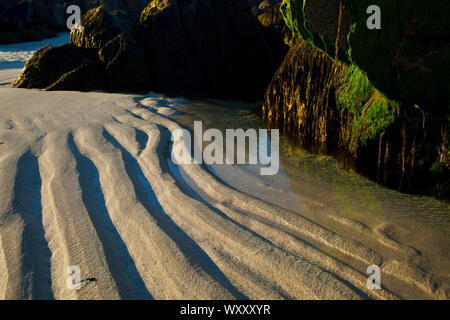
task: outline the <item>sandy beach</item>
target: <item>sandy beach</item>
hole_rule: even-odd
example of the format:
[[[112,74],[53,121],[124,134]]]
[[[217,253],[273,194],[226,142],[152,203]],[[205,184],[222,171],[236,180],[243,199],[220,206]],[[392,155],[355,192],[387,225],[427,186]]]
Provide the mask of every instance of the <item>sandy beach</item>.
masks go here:
[[[0,75],[0,299],[385,299],[418,298],[450,299],[448,252],[438,251],[448,247],[448,229],[437,232],[432,241],[441,242],[441,247],[429,254],[421,246],[428,241],[420,235],[421,243],[401,234],[395,239],[396,224],[373,223],[343,215],[310,188],[302,194],[289,181],[288,168],[281,168],[280,173],[271,179],[260,178],[252,168],[175,165],[170,161],[171,132],[186,126],[199,116],[188,111],[199,102],[165,97],[151,92],[147,95],[115,94],[96,92],[52,92],[5,87],[20,73],[20,57],[10,62],[4,58]],[[383,273],[382,290],[368,290],[366,267],[379,264]],[[79,266],[82,279],[81,290],[73,290],[67,287],[68,266]],[[434,268],[431,259],[442,252],[442,269]],[[439,202],[426,198],[417,201]],[[17,63],[13,69],[5,63]]]

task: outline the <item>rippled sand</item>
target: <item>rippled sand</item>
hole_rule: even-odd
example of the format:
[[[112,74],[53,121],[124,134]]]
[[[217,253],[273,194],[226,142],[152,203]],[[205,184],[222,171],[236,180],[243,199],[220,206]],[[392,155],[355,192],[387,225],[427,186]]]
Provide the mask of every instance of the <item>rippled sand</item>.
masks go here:
[[[192,119],[187,110],[183,121],[174,115],[194,103],[181,99],[166,99],[159,95],[139,96],[101,93],[51,92],[0,87],[0,298],[9,299],[240,299],[391,299],[409,297],[449,299],[448,270],[438,273],[415,260],[423,254],[411,245],[396,240],[388,227],[359,222],[356,218],[334,213],[328,202],[284,185],[281,181],[290,174],[285,167],[274,181],[263,180],[242,168],[212,168],[194,165],[175,166],[170,160],[170,133]],[[387,282],[381,290],[367,290],[365,269],[372,264],[380,265]],[[79,265],[84,280],[81,291],[67,288],[67,266]]]

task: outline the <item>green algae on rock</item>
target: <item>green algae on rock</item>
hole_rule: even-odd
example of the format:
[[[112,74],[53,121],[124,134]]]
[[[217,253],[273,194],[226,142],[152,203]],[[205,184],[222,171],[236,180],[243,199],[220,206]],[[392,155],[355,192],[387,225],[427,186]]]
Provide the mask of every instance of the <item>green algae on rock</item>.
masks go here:
[[[279,128],[301,146],[321,154],[334,154],[341,165],[355,169],[382,184],[402,191],[416,193],[432,193],[439,197],[449,197],[449,169],[448,142],[449,132],[448,119],[426,112],[416,105],[388,99],[371,84],[365,73],[356,67],[332,60],[327,54],[299,38],[290,50],[267,90],[262,108],[263,117],[270,127]]]
[[[341,0],[284,0],[280,9],[286,24],[299,37],[291,45],[291,49],[273,79],[266,93],[262,110],[268,125],[280,128],[301,145],[320,153],[330,153],[336,156],[341,165],[352,167],[382,184],[407,192],[430,193],[442,198],[450,198],[450,156],[449,152],[450,122],[450,91],[448,77],[449,42],[445,37],[445,30],[449,30],[449,20],[438,12],[450,6],[448,2],[425,3],[420,1],[366,0],[357,1]],[[377,5],[382,9],[382,30],[369,30],[365,24],[369,15],[365,12],[370,5]]]
[[[339,36],[339,60],[356,65],[365,72],[373,85],[390,98],[418,104],[425,109],[436,109],[447,112],[450,101],[450,82],[448,78],[450,68],[447,60],[450,56],[450,42],[447,37],[450,29],[450,18],[441,12],[450,12],[450,2],[444,1],[425,2],[418,0],[360,0],[356,1],[344,0],[284,0],[281,9],[289,28],[309,43],[335,58],[337,29],[340,19],[342,25]],[[366,23],[369,16],[366,12],[369,5],[378,5],[381,9],[382,25],[380,30],[371,30],[367,28]],[[343,4],[343,13],[339,16],[339,3]]]

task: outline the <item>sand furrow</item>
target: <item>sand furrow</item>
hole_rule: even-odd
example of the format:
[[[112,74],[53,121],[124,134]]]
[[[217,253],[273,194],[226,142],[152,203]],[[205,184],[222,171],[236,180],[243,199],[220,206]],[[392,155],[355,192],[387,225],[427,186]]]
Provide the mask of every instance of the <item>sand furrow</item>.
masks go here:
[[[225,185],[221,181],[202,166],[190,165],[183,165],[182,168],[197,185],[201,187],[201,191],[218,202],[228,203],[244,211],[249,211],[268,219],[281,226],[292,229],[292,231],[302,235],[310,241],[319,242],[353,258],[368,266],[372,264],[380,265],[383,260],[382,256],[371,249],[352,239],[346,238],[336,234],[295,213],[250,196]],[[158,151],[157,154],[166,153],[164,159],[160,159],[161,166],[166,170],[169,170],[166,158],[170,158],[170,132],[180,128],[179,124],[164,116],[157,115],[147,107],[145,108],[140,107],[140,118],[150,119],[165,128],[162,132],[165,141],[160,144],[167,149]],[[131,119],[129,120],[137,124],[144,123],[138,119]]]
[[[50,263],[51,252],[48,247],[42,217],[41,186],[41,177],[39,171],[38,159],[30,149],[25,149],[19,144],[14,155],[2,159],[2,167],[8,170],[1,173],[2,184],[8,184],[9,188],[3,195],[0,222],[0,238],[3,255],[2,259],[5,270],[1,278],[3,295],[5,299],[51,299],[53,295],[51,288]]]
[[[368,290],[366,286],[367,275],[359,272],[345,263],[345,259],[339,260],[340,257],[336,257],[332,254],[323,251],[320,247],[316,247],[303,239],[299,238],[297,234],[292,233],[280,226],[275,225],[260,218],[254,216],[250,213],[241,211],[223,204],[218,203],[217,208],[249,228],[268,239],[275,244],[300,257],[304,257],[316,264],[321,266],[354,286],[354,290],[359,290],[369,297],[376,299],[396,299],[396,296],[385,288],[378,290]]]
[[[200,170],[194,166],[182,166],[183,169],[201,189],[204,193],[221,203],[226,203],[244,211],[248,211],[265,219],[290,230],[306,240],[312,242],[316,242],[329,247],[357,260],[366,265],[377,264],[381,264],[383,260],[382,256],[368,247],[352,239],[343,237],[329,230],[298,214],[265,202],[251,197],[220,183],[213,175],[204,170]]]
[[[351,239],[342,237],[299,215],[252,198],[220,183],[216,176],[208,177],[209,172],[202,170],[197,166],[182,166],[192,180],[198,183],[199,189],[210,198],[205,203],[218,203],[227,207],[234,207],[239,212],[244,211],[258,214],[252,218],[261,218],[267,221],[269,226],[275,226],[279,231],[284,230],[295,237],[297,236],[309,243],[319,243],[320,245],[315,253],[325,250],[325,252],[339,251],[339,255],[332,254],[337,260],[319,253],[323,265],[323,259],[327,260],[327,269],[333,264],[332,271],[342,275],[352,283],[365,290],[365,281],[367,277],[364,273],[365,267],[360,267],[361,274],[349,267],[352,271],[342,272],[342,264],[339,260],[344,261],[355,259],[363,266],[374,264],[382,266],[386,259],[369,247]],[[405,263],[409,266],[402,276],[396,273],[396,277],[408,283],[412,283],[418,288],[428,293],[433,292],[432,287],[437,284],[427,278],[418,277],[416,272],[408,272],[412,268],[418,268],[413,265]],[[370,232],[366,234],[374,235],[376,240],[382,244],[406,252],[408,256],[417,254],[415,249],[403,247],[399,244],[393,247],[393,241],[386,241],[386,237],[381,237],[379,232]],[[178,126],[164,117],[160,120],[153,114],[147,115],[142,110],[139,117],[147,119],[151,117],[152,121],[164,125],[172,130]],[[160,155],[159,163],[166,171],[169,166],[161,158],[168,158],[170,153],[166,150],[156,152]],[[395,296],[386,291],[380,292],[371,291],[371,295],[375,298],[394,298]],[[332,250],[324,249],[322,245],[329,246]],[[133,123],[143,123],[139,120],[133,119]],[[168,146],[167,140],[159,145]],[[190,194],[199,200],[198,194]],[[239,221],[238,216],[234,215],[234,220]],[[367,230],[357,230],[365,234]],[[438,296],[442,296],[444,291],[440,291]],[[311,260],[317,262],[317,257]],[[421,283],[421,278],[426,279]],[[430,279],[434,277],[429,274]],[[179,181],[179,177],[174,178]]]
[[[370,249],[351,239],[346,239],[327,230],[317,225],[313,222],[297,214],[270,204],[242,193],[221,183],[219,179],[201,166],[183,165],[183,169],[192,179],[196,183],[200,186],[203,192],[217,201],[222,202],[230,203],[243,210],[248,210],[287,227],[295,229],[295,231],[302,233],[314,240],[322,243],[351,256],[367,264],[379,263],[383,260],[380,255]],[[170,131],[181,128],[177,123],[165,117],[158,117],[151,113],[152,121],[158,123],[166,129],[162,132],[164,135],[164,141],[160,146],[165,146],[166,150],[160,151],[158,154],[164,153],[170,156],[170,150],[168,150],[170,135]],[[166,170],[169,170],[166,161],[160,159],[161,166]],[[133,120],[138,124],[143,122]],[[140,114],[147,119],[146,115]]]
[[[4,187],[0,195],[0,252],[1,256],[0,261],[0,299],[16,299],[25,296],[24,286],[25,282],[22,271],[22,261],[21,257],[24,222],[20,215],[12,212],[12,203],[14,196],[14,183],[16,175],[17,165],[19,159],[24,150],[18,146],[17,152],[2,155],[0,162],[0,184]]]
[[[244,298],[228,281],[217,267],[196,243],[181,229],[172,221],[161,206],[148,181],[142,171],[136,159],[106,130],[103,130],[103,137],[116,148],[121,151],[123,161],[128,175],[133,185],[137,198],[157,222],[159,226],[185,252],[190,252],[201,265],[200,266],[215,276],[217,280],[227,287],[237,298]],[[138,155],[143,151],[139,148]],[[141,135],[146,134],[141,131]],[[138,128],[134,131],[138,132]],[[110,126],[112,129],[114,126]],[[140,143],[136,140],[138,144]]]
[[[334,187],[303,172],[298,176],[287,171],[290,167],[281,161],[280,174],[272,179],[255,175],[253,167],[222,168],[193,165],[177,165],[171,162],[171,132],[182,127],[177,121],[204,120],[204,128],[215,122],[207,118],[221,113],[202,114],[206,103],[164,98],[160,95],[141,96],[103,93],[53,92],[0,88],[3,94],[0,124],[0,287],[0,299],[334,299],[390,299],[416,297],[449,298],[445,259],[432,259],[444,254],[445,244],[429,256],[430,247],[408,239],[419,227],[411,230],[390,217],[371,220],[365,218],[366,211],[353,213],[368,202],[363,200],[335,207],[329,202],[295,188],[292,177],[303,179],[306,174],[305,188],[318,184],[318,194],[333,197]],[[366,267],[372,264],[381,265],[383,290],[371,290],[366,288]],[[68,287],[68,266],[79,266],[81,273],[81,291]],[[187,107],[185,117],[175,120],[169,117],[179,112],[177,105],[187,103],[199,108],[191,114]],[[217,120],[219,126],[236,118]]]
[[[208,203],[221,212],[229,217],[284,249],[300,257],[304,257],[313,262],[325,268],[329,271],[335,274],[345,281],[355,285],[355,290],[360,290],[369,297],[380,299],[396,299],[395,295],[383,288],[382,290],[367,290],[366,285],[367,275],[359,272],[338,259],[336,257],[325,252],[319,247],[315,247],[309,242],[301,238],[298,233],[293,232],[289,229],[248,212],[244,212],[236,208],[229,204],[216,202],[213,198],[205,199],[190,186],[185,182],[183,176],[177,171],[178,167],[174,165],[169,160],[169,166],[176,179],[182,183],[185,188],[183,189],[193,197],[200,200],[206,204]]]
[[[51,260],[53,285],[53,290],[57,299],[72,299],[76,298],[83,299],[118,299],[120,296],[115,282],[111,275],[103,247],[83,201],[76,160],[69,147],[67,132],[53,132],[44,139],[44,152],[39,159],[43,181],[43,208],[44,222],[49,231],[50,247],[54,253]],[[69,275],[67,269],[71,266],[80,267],[82,284],[81,290],[77,290],[67,285]]]
[[[318,244],[318,251],[331,252],[335,259],[327,259],[327,263],[323,264],[324,255],[321,255],[321,262],[314,258],[310,260],[337,274],[346,275],[342,277],[376,298],[382,298],[391,299],[396,297],[387,291],[382,292],[366,290],[365,283],[366,275],[343,268],[339,260],[344,262],[355,259],[361,267],[360,271],[364,272],[366,267],[373,264],[380,266],[385,273],[394,276],[399,280],[413,285],[420,290],[431,296],[442,298],[446,296],[446,290],[435,281],[433,275],[422,271],[416,266],[407,261],[403,261],[400,269],[396,267],[395,272],[391,272],[393,264],[398,265],[398,261],[390,261],[373,249],[355,240],[341,236],[316,224],[312,221],[297,214],[260,200],[256,199],[220,183],[219,179],[212,174],[198,166],[183,165],[182,168],[197,186],[203,195],[207,195],[206,203],[217,203],[216,208],[235,208],[235,212],[251,212],[253,227],[256,219],[265,221],[267,226],[275,226],[279,233],[284,231],[309,243]],[[417,255],[417,250],[397,243],[383,235],[377,230],[363,230],[365,236],[370,235],[382,245],[398,250],[408,258]],[[280,240],[280,234],[276,234],[271,240]],[[239,221],[239,214],[234,214],[233,219]],[[300,256],[312,258],[304,252]],[[169,166],[173,171],[175,166],[169,162]],[[198,200],[201,197],[197,191],[195,196]],[[264,231],[258,230],[259,234],[264,235]],[[252,226],[248,228],[255,230]],[[325,248],[329,246],[332,250]]]
[[[137,195],[141,202],[153,216],[158,220],[160,227],[169,223],[169,228],[163,227],[164,232],[171,234],[173,239],[183,246],[189,243],[190,251],[201,255],[203,261],[210,261],[207,268],[213,270],[213,272],[220,275],[220,280],[229,287],[233,287],[220,270],[226,270],[231,269],[235,270],[239,269],[241,271],[235,275],[243,282],[252,282],[252,286],[261,288],[258,292],[265,292],[264,297],[280,297],[280,293],[270,290],[277,286],[273,284],[267,285],[265,284],[272,282],[268,279],[261,281],[264,275],[257,275],[249,271],[247,267],[243,269],[238,267],[229,259],[217,261],[218,265],[216,266],[201,248],[180,228],[168,217],[158,200],[135,158],[126,150],[119,143],[107,130],[103,135],[110,142],[117,148],[121,150],[127,172],[132,181]],[[117,136],[128,146],[130,150],[137,152],[138,148],[126,142],[132,141],[133,131],[127,126],[120,126],[119,130],[117,126],[110,125],[106,127]],[[237,291],[236,296],[241,298],[245,297]],[[217,252],[209,252],[213,255]],[[234,287],[231,291],[236,291]]]
[[[13,212],[19,214],[24,222],[24,226],[22,244],[22,271],[25,281],[24,286],[25,296],[20,298],[49,299],[53,298],[51,287],[50,263],[51,253],[49,249],[43,224],[41,192],[42,182],[40,174],[38,159],[29,149],[19,160],[17,166],[17,171],[14,184],[14,197],[12,203],[12,208]]]
[[[319,247],[314,246],[300,237],[298,233],[295,233],[290,230],[258,216],[253,215],[251,212],[244,212],[225,203],[216,202],[212,199],[202,199],[200,195],[191,189],[189,185],[185,185],[185,190],[195,198],[203,201],[211,205],[222,213],[283,249],[300,257],[303,257],[314,263],[333,273],[345,282],[352,284],[355,291],[359,291],[361,295],[377,299],[397,299],[397,297],[385,289],[379,290],[367,290],[366,285],[367,275],[359,272],[338,259],[336,257],[325,252]],[[179,182],[184,180],[179,174],[175,174]]]
[[[160,143],[163,138],[158,127],[147,125],[141,122],[138,127],[152,137],[157,137],[149,142],[149,146],[142,153],[138,160],[146,176],[153,178],[151,183],[157,197],[166,211],[181,229],[185,230],[201,247],[204,242],[214,243],[218,247],[226,245],[252,268],[257,272],[264,274],[269,278],[274,279],[291,297],[304,298],[333,297],[337,298],[347,296],[358,297],[358,295],[333,275],[303,259],[298,258],[266,241],[246,228],[206,206],[197,200],[190,197],[183,192],[171,174],[165,169],[160,166],[161,146],[167,142]],[[323,282],[331,283],[336,290],[323,290]],[[289,274],[282,270],[292,269]],[[124,145],[128,139],[123,139]],[[191,214],[181,214],[187,211]]]
[[[139,271],[149,291],[153,297],[160,299],[202,298],[207,299],[228,299],[239,296],[237,291],[223,281],[220,274],[210,269],[211,263],[206,260],[206,256],[198,252],[198,248],[190,244],[189,240],[166,219],[161,219],[161,214],[154,205],[149,205],[141,196],[145,187],[138,183],[138,174],[133,167],[132,160],[118,148],[107,133],[103,133],[110,141],[102,137],[103,128],[96,128],[95,131],[91,129],[81,130],[75,135],[75,139],[99,170],[101,184],[105,194],[106,205],[110,213],[111,218],[122,238],[127,245]]]
[[[382,268],[382,272],[396,278],[420,289],[435,299],[448,299],[449,297],[450,290],[448,286],[444,286],[436,280],[435,276],[425,271],[418,266],[402,261],[395,260],[391,260],[383,264]]]
[[[121,299],[150,299],[151,296],[144,284],[129,253],[128,249],[120,236],[110,217],[106,206],[103,192],[101,187],[98,170],[90,159],[81,154],[73,139],[73,135],[69,133],[68,140],[69,147],[78,164],[76,166],[79,173],[79,180],[81,188],[83,201],[95,229],[103,246],[110,271],[116,283]]]
[[[3,246],[2,233],[0,230],[0,300],[5,300],[6,298],[6,290],[8,285],[9,275],[8,265],[7,261],[6,252]]]
[[[335,274],[345,281],[355,286],[354,289],[359,290],[369,297],[377,299],[398,299],[395,295],[383,288],[382,290],[367,290],[366,283],[367,279],[367,275],[356,270],[344,262],[339,260],[340,256],[336,257],[322,250],[322,248],[313,246],[311,243],[302,239],[298,233],[293,232],[287,228],[255,215],[250,212],[245,212],[236,208],[229,204],[217,202],[211,198],[205,199],[192,189],[192,185],[188,185],[184,180],[183,176],[177,171],[178,167],[169,162],[170,169],[178,180],[185,186],[185,190],[195,198],[210,204],[231,218],[284,249],[300,257],[304,257],[316,264],[322,266],[327,270]]]

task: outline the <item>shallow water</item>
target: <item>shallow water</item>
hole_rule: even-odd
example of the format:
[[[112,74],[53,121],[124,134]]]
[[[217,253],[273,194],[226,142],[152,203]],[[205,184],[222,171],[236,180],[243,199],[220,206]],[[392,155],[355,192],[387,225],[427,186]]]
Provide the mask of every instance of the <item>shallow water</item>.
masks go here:
[[[338,234],[356,238],[363,243],[378,249],[380,246],[367,237],[356,234],[355,229],[366,228],[384,235],[398,243],[417,249],[417,254],[407,258],[408,261],[436,275],[439,280],[448,284],[450,280],[450,204],[425,196],[404,194],[381,186],[363,176],[348,170],[341,169],[332,157],[312,154],[297,147],[284,137],[280,140],[280,172],[275,176],[262,178],[252,166],[241,166],[239,171],[217,165],[209,166],[209,170],[225,182],[241,191],[298,213]],[[227,128],[232,129],[265,128],[264,124],[254,115],[249,114],[252,106],[244,103],[212,101],[199,101],[178,110],[185,114],[174,118],[192,130],[194,120],[202,120],[204,129],[217,128],[223,132]],[[382,255],[395,259],[397,254],[388,250]],[[364,266],[351,261],[345,262],[363,271]],[[254,187],[263,181],[264,187]],[[414,294],[409,298],[418,298]],[[390,284],[396,280],[389,279]],[[404,291],[410,290],[406,285]]]

